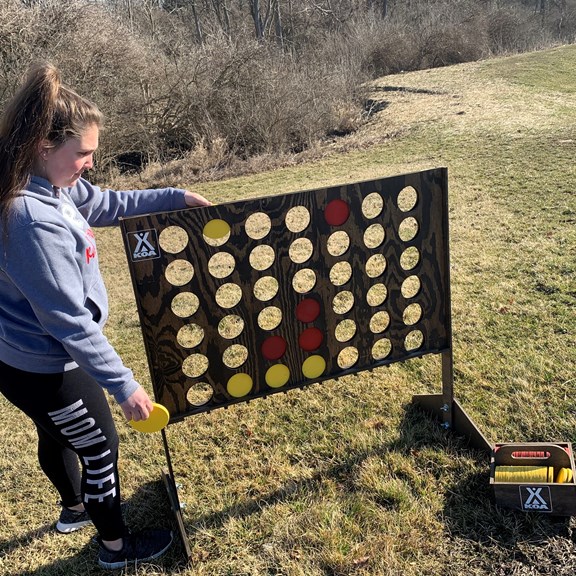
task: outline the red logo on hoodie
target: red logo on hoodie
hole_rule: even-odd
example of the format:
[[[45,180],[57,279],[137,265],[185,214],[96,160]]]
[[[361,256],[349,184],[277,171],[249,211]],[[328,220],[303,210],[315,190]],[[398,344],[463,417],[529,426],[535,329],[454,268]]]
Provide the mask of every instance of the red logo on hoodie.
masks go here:
[[[85,255],[86,253],[86,261],[88,265],[93,257],[94,259],[97,254],[95,239],[94,234],[90,228],[86,232],[86,238],[90,246],[86,248]]]

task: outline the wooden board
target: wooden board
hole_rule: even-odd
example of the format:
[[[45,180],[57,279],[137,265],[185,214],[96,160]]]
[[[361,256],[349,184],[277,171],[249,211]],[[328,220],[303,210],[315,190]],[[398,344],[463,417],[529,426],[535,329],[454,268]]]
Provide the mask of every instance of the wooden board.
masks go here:
[[[122,228],[156,400],[168,407],[172,423],[188,416],[264,396],[423,355],[451,350],[448,247],[447,170],[439,169],[320,189],[265,197],[200,208],[145,215],[121,220]]]

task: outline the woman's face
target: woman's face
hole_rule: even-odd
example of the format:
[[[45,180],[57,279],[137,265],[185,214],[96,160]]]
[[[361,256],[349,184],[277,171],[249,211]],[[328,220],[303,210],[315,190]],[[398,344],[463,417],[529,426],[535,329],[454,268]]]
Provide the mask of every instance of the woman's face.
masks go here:
[[[43,146],[40,153],[40,173],[54,186],[61,188],[74,186],[84,171],[93,168],[93,155],[98,147],[99,129],[97,125],[90,125],[79,138],[70,138],[60,145],[55,147]]]

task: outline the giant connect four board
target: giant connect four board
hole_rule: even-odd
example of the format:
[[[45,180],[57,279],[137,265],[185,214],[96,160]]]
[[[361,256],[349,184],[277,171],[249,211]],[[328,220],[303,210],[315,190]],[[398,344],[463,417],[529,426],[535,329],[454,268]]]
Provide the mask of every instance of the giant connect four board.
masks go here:
[[[172,423],[195,414],[426,354],[446,351],[451,347],[448,255],[447,170],[442,168],[415,173],[300,192],[262,197],[206,207],[145,215],[126,219],[121,222],[156,400],[168,407]]]

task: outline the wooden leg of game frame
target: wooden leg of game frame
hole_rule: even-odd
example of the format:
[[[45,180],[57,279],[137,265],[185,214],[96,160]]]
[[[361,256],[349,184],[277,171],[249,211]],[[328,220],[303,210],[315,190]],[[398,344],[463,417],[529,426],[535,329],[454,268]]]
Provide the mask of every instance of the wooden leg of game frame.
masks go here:
[[[438,420],[443,423],[445,415],[446,409],[450,409],[452,416],[452,424],[451,428],[447,428],[464,437],[470,446],[477,449],[490,454],[492,449],[492,445],[469,417],[457,400],[453,399],[451,406],[447,407],[443,394],[437,394],[435,395],[414,395],[412,399],[413,404],[418,406]]]
[[[162,469],[162,477],[169,499],[171,509],[179,535],[187,560],[191,558],[191,553],[185,528],[181,510],[181,504],[177,492],[167,440],[165,430],[162,430],[162,435],[168,469]]]

